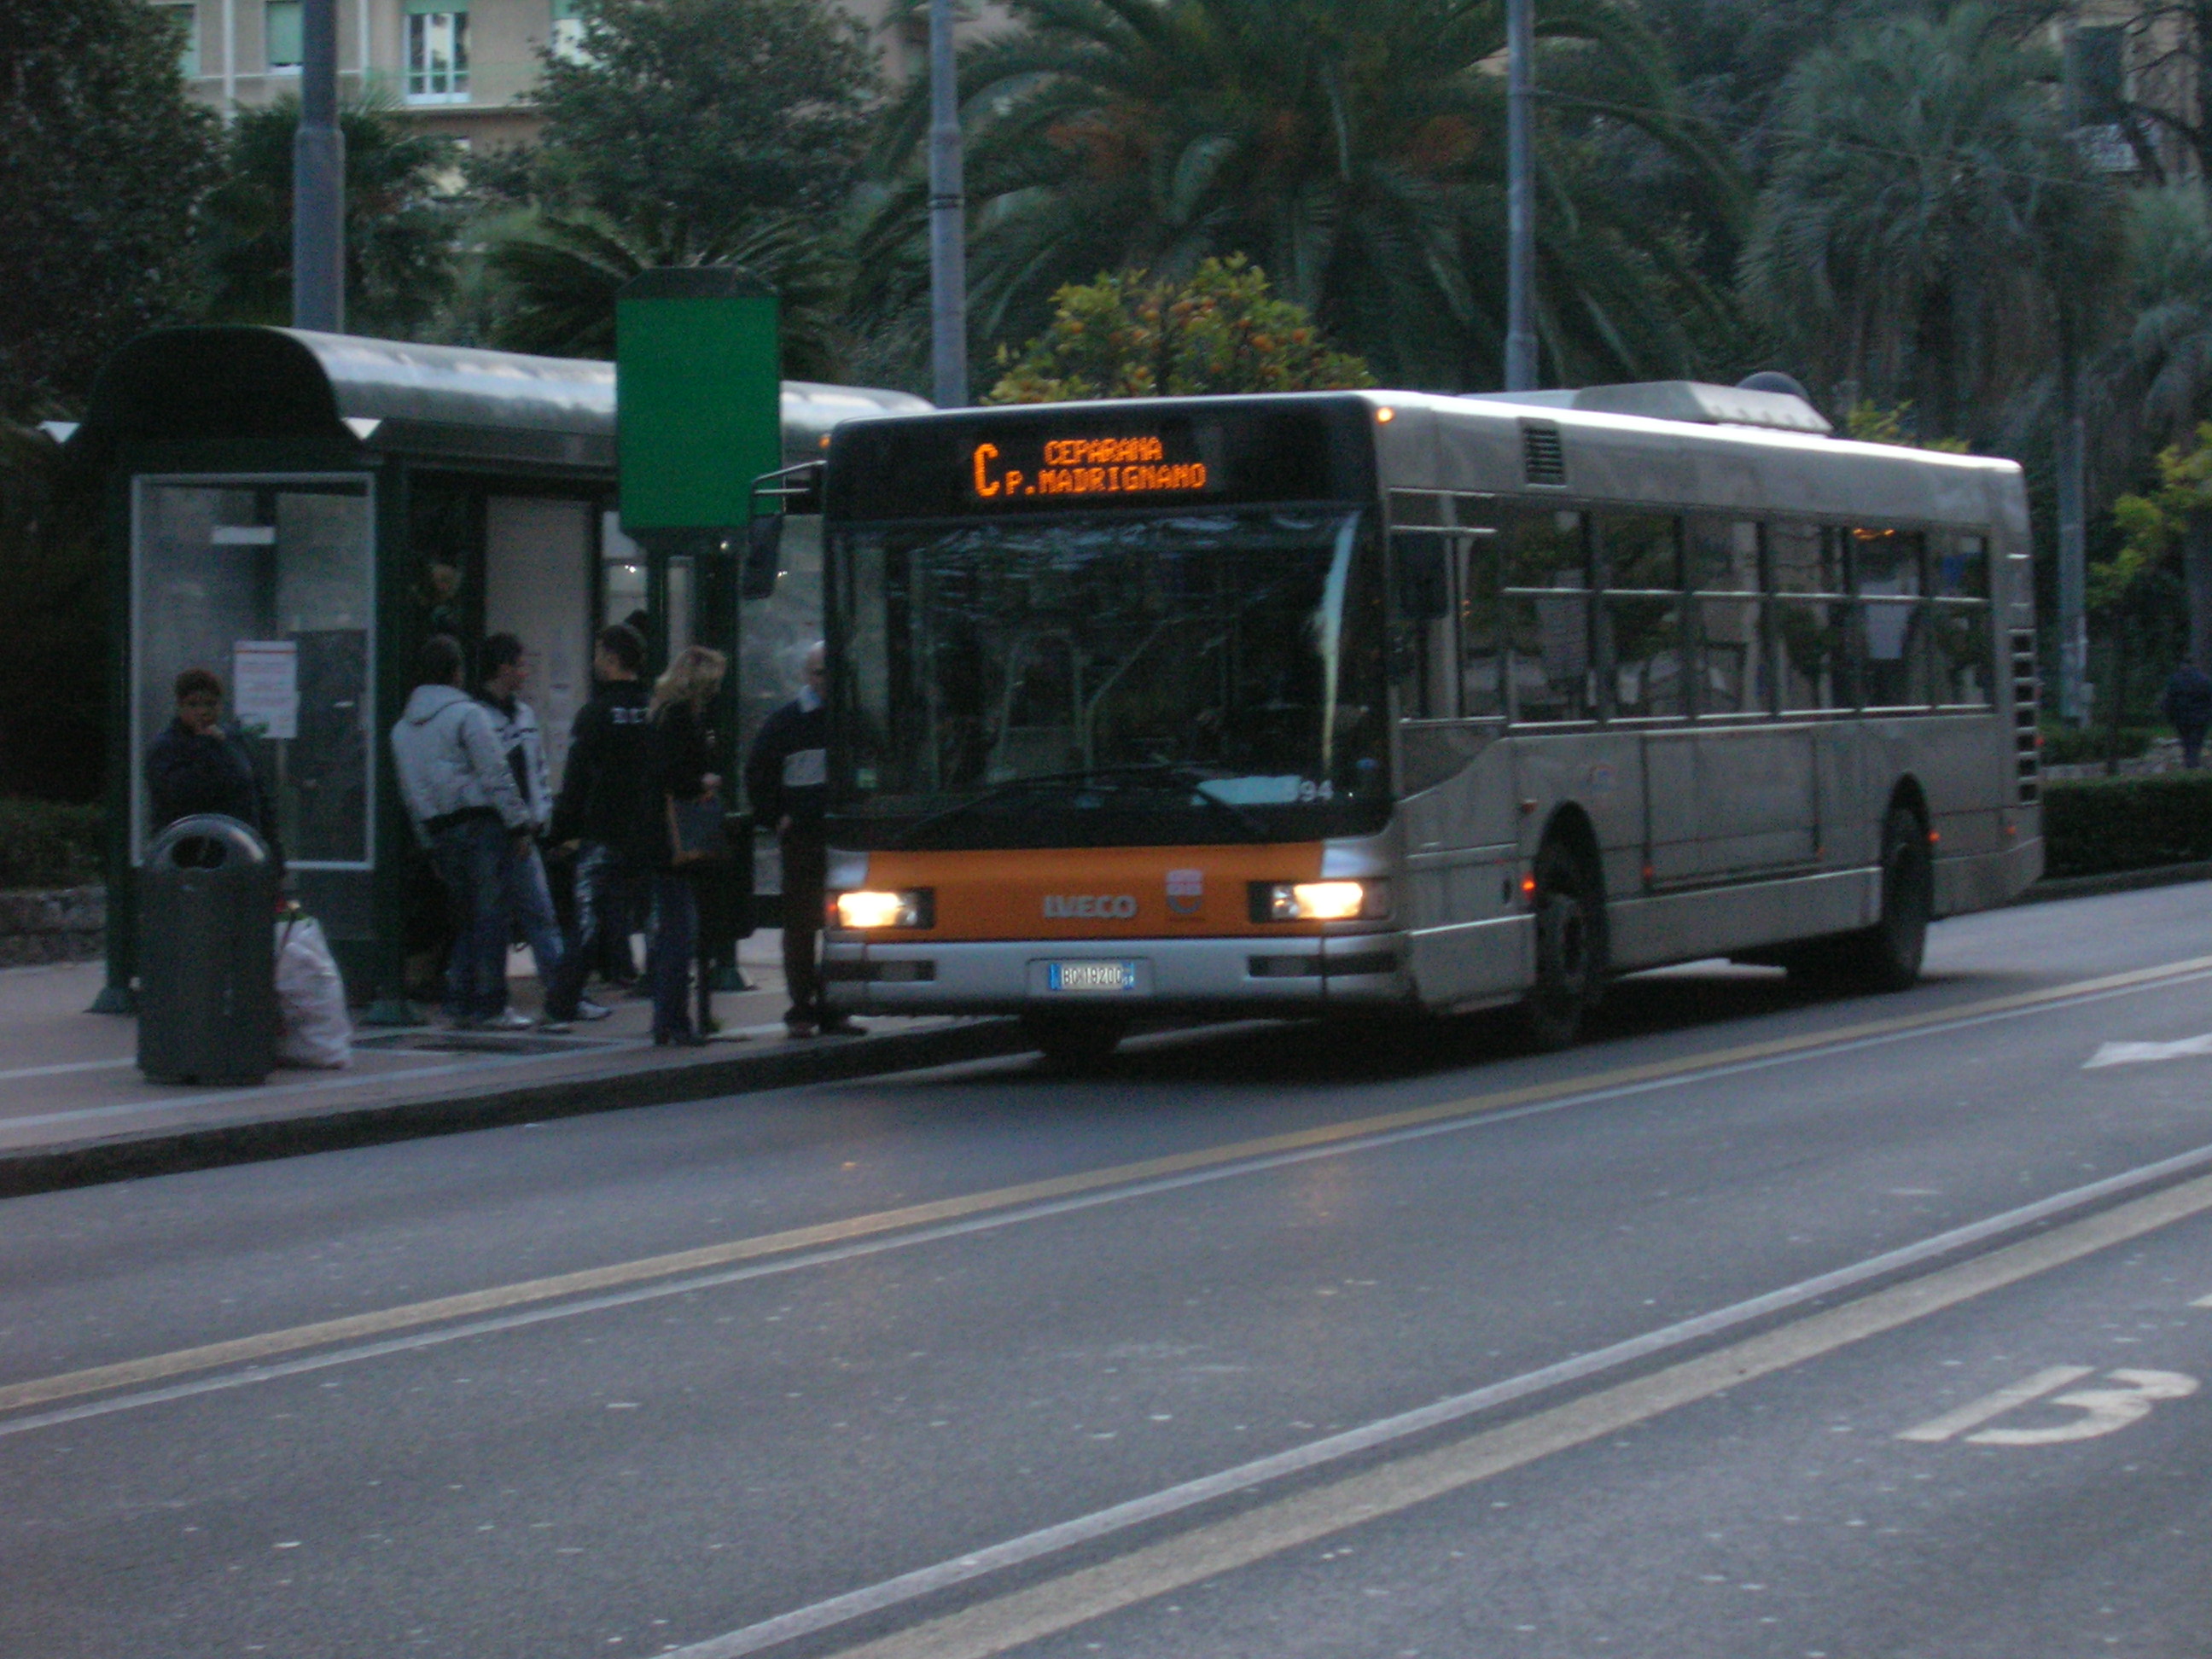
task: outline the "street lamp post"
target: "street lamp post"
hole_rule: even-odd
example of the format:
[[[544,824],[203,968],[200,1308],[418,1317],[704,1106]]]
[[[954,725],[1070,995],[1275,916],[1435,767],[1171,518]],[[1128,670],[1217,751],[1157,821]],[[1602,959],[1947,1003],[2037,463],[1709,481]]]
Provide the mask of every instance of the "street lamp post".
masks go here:
[[[933,396],[939,408],[963,407],[968,401],[963,164],[951,0],[929,0],[929,64],[932,117],[929,142],[929,189]]]
[[[328,332],[343,332],[344,307],[344,147],[337,117],[337,0],[304,0],[302,9],[301,113],[295,142],[292,318],[295,327]]]
[[[1533,74],[1533,0],[1507,0],[1508,83],[1507,127],[1508,169],[1508,311],[1504,354],[1504,391],[1534,391],[1538,385],[1538,346],[1534,327]]]

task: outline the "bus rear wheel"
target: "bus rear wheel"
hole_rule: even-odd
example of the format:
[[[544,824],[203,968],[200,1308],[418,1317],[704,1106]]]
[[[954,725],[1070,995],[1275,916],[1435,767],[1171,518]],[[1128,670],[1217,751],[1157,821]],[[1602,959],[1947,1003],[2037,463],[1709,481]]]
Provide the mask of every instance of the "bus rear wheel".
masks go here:
[[[1788,964],[1791,975],[1823,990],[1857,993],[1893,992],[1908,988],[1919,979],[1934,902],[1933,867],[1927,831],[1917,813],[1902,805],[1891,808],[1884,821],[1881,859],[1881,917],[1872,927],[1810,945],[1791,957]]]
[[[1601,995],[1607,975],[1602,885],[1589,861],[1561,842],[1550,842],[1540,852],[1534,866],[1534,982],[1519,1006],[1520,1021],[1528,1037],[1538,1048],[1553,1049],[1569,1046],[1578,1038],[1586,1018]]]
[[[1128,1030],[1128,1021],[1114,1016],[1054,1013],[1026,1013],[1020,1017],[1025,1037],[1042,1053],[1049,1066],[1062,1071],[1092,1069],[1110,1058]]]

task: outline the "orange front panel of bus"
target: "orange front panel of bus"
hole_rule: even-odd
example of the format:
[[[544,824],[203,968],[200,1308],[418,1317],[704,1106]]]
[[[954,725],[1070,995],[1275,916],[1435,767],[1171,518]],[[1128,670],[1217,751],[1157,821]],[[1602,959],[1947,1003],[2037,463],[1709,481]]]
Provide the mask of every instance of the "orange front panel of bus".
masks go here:
[[[868,884],[872,890],[933,889],[936,925],[927,933],[904,937],[953,940],[1039,939],[1318,933],[1318,923],[1255,924],[1250,920],[1249,883],[1311,881],[1321,874],[1322,847],[1316,844],[878,852],[869,854]]]

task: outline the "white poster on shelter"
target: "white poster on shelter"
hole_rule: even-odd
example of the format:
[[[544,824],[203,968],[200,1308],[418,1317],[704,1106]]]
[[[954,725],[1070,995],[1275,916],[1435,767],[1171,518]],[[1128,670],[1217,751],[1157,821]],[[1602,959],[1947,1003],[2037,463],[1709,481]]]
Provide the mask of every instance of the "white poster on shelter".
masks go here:
[[[291,739],[297,736],[299,700],[296,642],[240,641],[234,645],[232,712],[239,726],[272,739]]]

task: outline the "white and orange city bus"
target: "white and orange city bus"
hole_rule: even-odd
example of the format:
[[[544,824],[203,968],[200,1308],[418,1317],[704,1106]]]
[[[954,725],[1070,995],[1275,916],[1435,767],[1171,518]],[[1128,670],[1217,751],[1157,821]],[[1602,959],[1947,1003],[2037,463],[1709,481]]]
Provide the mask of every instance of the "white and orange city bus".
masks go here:
[[[1540,1042],[1571,1042],[1610,975],[1715,956],[1772,963],[1844,986],[1902,987],[1916,978],[1930,919],[2004,902],[2040,872],[2028,522],[2019,468],[2002,461],[1841,441],[1797,398],[1671,382],[1511,399],[1375,392],[1129,401],[919,414],[841,426],[819,476],[830,674],[830,911],[824,956],[833,1002],[857,1013],[1018,1012],[1055,1058],[1103,1055],[1136,1018],[1464,1010],[1516,1003]]]

